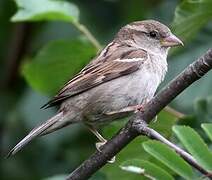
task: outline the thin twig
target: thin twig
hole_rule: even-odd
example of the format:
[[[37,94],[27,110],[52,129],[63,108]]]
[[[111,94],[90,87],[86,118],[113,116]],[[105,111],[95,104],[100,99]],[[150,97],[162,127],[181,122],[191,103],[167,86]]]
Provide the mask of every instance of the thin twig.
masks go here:
[[[7,50],[5,58],[5,76],[1,77],[0,88],[1,92],[7,92],[13,91],[13,93],[9,93],[11,94],[4,99],[6,103],[9,97],[9,101],[10,100],[12,96],[17,96],[17,91],[18,93],[17,87],[19,74],[19,70],[23,56],[29,48],[29,44],[31,35],[31,24],[29,23],[16,23],[12,28],[12,33],[7,46]],[[3,142],[2,138],[3,138],[5,132],[5,128],[7,124],[7,122],[4,115],[0,123],[0,154],[2,154],[3,148]],[[6,111],[4,111],[4,114],[5,114],[9,113]],[[5,108],[8,110],[10,109]],[[15,92],[14,90],[15,87]]]
[[[137,119],[143,120],[148,123],[168,104],[178,95],[188,87],[194,82],[199,79],[209,71],[212,67],[212,48],[206,54],[190,65],[178,76],[172,81],[159,93],[149,102],[147,103],[142,112],[137,112],[119,132],[101,148],[101,152],[97,151],[86,160],[75,170],[67,177],[67,179],[76,180],[87,179],[91,176],[98,170],[106,164],[108,160],[109,160],[125,147],[129,143],[136,137],[140,135],[139,131],[133,126],[133,122]],[[198,170],[207,176],[211,174],[206,170],[202,171]],[[187,155],[185,159],[190,159]],[[197,168],[196,166],[192,164],[193,167]]]
[[[94,46],[98,51],[102,49],[101,45],[100,44],[97,40],[87,28],[87,27],[81,24],[76,21],[77,22],[73,22],[73,23],[77,29],[83,33]]]
[[[181,113],[183,112],[180,112],[173,108],[169,106],[166,106],[164,109],[165,111],[171,114],[177,118],[179,119],[185,117],[185,114]]]
[[[1,84],[3,89],[14,88],[17,82],[17,78],[19,75],[19,68],[24,54],[25,54],[29,47],[29,44],[30,40],[29,40],[31,33],[31,24],[29,23],[19,23],[14,25],[13,33],[9,44],[8,49],[6,60],[6,76],[4,82]]]
[[[197,169],[203,174],[204,174],[208,177],[211,176],[211,173],[210,173],[198,164],[196,160],[188,153],[171,142],[164,137],[159,133],[153,129],[149,127],[148,126],[146,122],[139,119],[137,119],[138,121],[136,124],[136,120],[135,118],[134,123],[135,123],[134,128],[136,128],[138,132],[143,135],[148,136],[149,138],[157,140],[167,145],[173,149],[184,159],[191,165]]]

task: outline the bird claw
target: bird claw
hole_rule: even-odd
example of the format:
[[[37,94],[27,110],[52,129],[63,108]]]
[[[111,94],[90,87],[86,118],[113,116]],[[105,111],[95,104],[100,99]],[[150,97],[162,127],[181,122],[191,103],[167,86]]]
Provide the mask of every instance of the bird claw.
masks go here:
[[[136,105],[135,108],[135,112],[139,111],[143,112],[141,111],[144,111],[144,106],[142,105]]]
[[[101,151],[100,147],[104,145],[107,141],[103,141],[105,142],[97,142],[96,144],[96,148],[100,153]],[[115,161],[115,155],[113,158],[107,161],[109,163],[114,163]]]

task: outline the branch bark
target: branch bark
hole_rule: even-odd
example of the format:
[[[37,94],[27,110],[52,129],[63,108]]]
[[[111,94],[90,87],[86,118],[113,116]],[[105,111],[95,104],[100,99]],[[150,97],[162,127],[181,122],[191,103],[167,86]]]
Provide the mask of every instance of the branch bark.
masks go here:
[[[13,31],[12,37],[9,44],[8,49],[8,55],[5,62],[6,62],[7,73],[5,79],[5,80],[3,83],[3,89],[7,89],[15,87],[19,73],[19,68],[24,54],[25,54],[29,47],[28,44],[29,46],[31,31],[31,24],[29,23],[18,23],[20,24],[15,24]]]
[[[67,179],[76,180],[87,179],[99,169],[106,164],[108,160],[109,160],[125,147],[129,143],[136,137],[140,135],[141,131],[136,124],[144,121],[148,123],[169,103],[178,95],[189,86],[194,82],[199,79],[209,71],[212,67],[212,48],[205,53],[205,54],[192,64],[187,67],[184,71],[173,80],[163,89],[153,99],[147,103],[142,112],[137,112],[128,122],[118,133],[101,148],[101,152],[97,151],[86,160],[75,170],[67,177]],[[192,166],[196,168],[202,173],[207,176],[211,175],[211,173],[204,169],[202,167],[198,168],[199,165],[195,162],[195,163],[191,160],[190,156],[183,153],[181,154]],[[155,139],[162,140],[158,136],[154,136]],[[145,130],[142,134],[149,134]],[[148,135],[153,136],[154,135]]]
[[[8,97],[10,98],[15,95],[18,91],[17,90],[17,85],[19,74],[19,70],[21,63],[22,58],[29,48],[29,44],[31,35],[31,24],[29,23],[18,23],[13,26],[11,37],[11,38],[8,45],[8,51],[6,52],[5,65],[5,76],[2,77],[0,84],[0,90],[3,92],[11,92],[9,96]],[[4,153],[3,152],[3,142],[2,138],[5,132],[6,122],[7,124],[5,117],[8,112],[4,112],[4,115],[5,114],[1,120],[0,125],[0,154]],[[13,91],[15,87],[16,91]],[[4,102],[7,102],[7,98],[6,101]]]

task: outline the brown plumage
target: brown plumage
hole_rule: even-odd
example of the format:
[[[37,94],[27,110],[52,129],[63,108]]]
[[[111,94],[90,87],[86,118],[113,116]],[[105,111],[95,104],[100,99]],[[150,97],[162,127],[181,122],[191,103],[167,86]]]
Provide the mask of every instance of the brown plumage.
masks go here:
[[[171,32],[168,27],[154,20],[147,20],[130,23],[119,30],[113,41],[106,46],[93,60],[72,79],[64,85],[64,86],[53,99],[48,102],[44,107],[48,107],[56,105],[60,106],[58,114],[34,129],[20,142],[10,151],[9,156],[14,154],[36,137],[50,133],[56,130],[73,123],[83,123],[89,126],[89,128],[104,144],[105,142],[104,138],[95,130],[96,126],[110,122],[123,116],[122,112],[137,110],[136,107],[149,101],[153,96],[158,86],[163,79],[167,70],[167,63],[166,58],[170,47],[182,44],[182,42],[175,36]]]

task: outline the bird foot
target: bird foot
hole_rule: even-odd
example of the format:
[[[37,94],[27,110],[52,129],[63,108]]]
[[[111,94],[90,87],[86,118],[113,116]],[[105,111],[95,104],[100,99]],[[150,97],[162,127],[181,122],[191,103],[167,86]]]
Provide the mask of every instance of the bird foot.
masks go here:
[[[105,142],[97,142],[96,145],[96,149],[100,152],[101,152],[101,148],[100,150],[101,146],[102,146],[108,141],[103,141]],[[115,161],[115,155],[113,158],[107,161],[109,163],[114,163]]]

